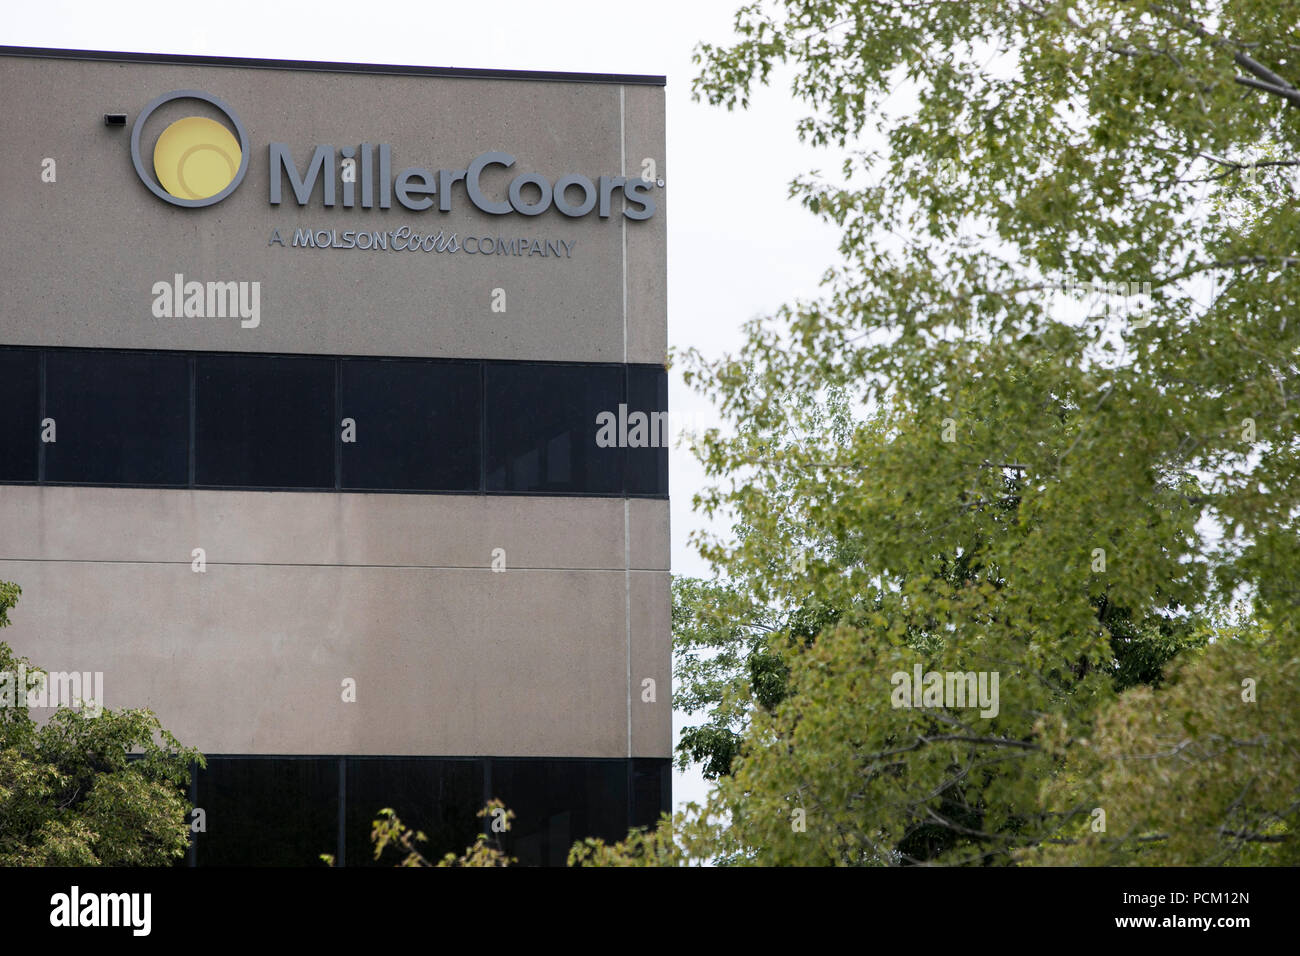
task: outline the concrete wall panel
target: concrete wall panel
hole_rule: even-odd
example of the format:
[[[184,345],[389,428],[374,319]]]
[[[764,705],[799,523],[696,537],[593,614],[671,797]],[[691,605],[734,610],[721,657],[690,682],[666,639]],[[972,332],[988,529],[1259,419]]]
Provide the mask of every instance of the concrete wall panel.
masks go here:
[[[494,548],[504,548],[507,568],[562,569],[624,569],[624,499],[608,498],[230,491],[42,486],[0,486],[0,558],[51,561],[123,561],[190,564],[193,548],[203,548],[209,563],[488,568]],[[628,499],[632,569],[668,569],[668,501]]]
[[[626,572],[458,569],[261,566],[210,566],[204,575],[177,564],[2,561],[0,579],[20,582],[24,592],[4,638],[19,653],[47,670],[103,671],[106,707],[150,707],[182,742],[212,753],[414,754],[618,757],[627,755]],[[647,643],[647,657],[663,657],[646,625],[663,625],[664,573],[633,572],[631,619],[638,623],[632,641]],[[662,714],[658,731],[634,740],[635,756],[668,756]],[[342,701],[343,679],[356,680],[356,703]],[[634,730],[639,734],[645,719],[634,710]]]

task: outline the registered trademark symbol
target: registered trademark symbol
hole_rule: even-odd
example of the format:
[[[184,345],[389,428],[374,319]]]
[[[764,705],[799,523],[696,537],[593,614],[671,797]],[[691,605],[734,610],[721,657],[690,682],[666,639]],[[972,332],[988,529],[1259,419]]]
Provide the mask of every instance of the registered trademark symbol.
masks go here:
[[[657,180],[657,186],[661,187],[661,188],[665,186],[665,180],[661,178]]]

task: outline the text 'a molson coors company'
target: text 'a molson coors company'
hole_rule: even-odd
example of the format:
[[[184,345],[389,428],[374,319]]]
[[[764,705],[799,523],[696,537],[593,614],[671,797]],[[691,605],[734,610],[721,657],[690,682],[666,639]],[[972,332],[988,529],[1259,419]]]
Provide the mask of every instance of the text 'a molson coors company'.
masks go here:
[[[489,151],[478,155],[463,169],[407,167],[393,174],[391,145],[362,143],[357,147],[316,145],[301,174],[287,144],[271,142],[269,146],[270,166],[270,204],[277,205],[283,201],[283,184],[286,179],[299,206],[308,205],[319,181],[321,201],[327,207],[391,209],[393,202],[409,210],[450,212],[453,208],[453,186],[462,183],[464,194],[472,205],[487,214],[537,216],[553,207],[566,217],[579,218],[595,211],[600,218],[609,218],[618,192],[626,199],[623,215],[630,220],[648,220],[657,208],[649,190],[655,183],[641,178],[603,175],[594,182],[581,174],[564,174],[554,180],[537,173],[521,173],[511,180],[504,197],[487,195],[480,180],[489,167],[512,168],[517,159],[507,152]]]

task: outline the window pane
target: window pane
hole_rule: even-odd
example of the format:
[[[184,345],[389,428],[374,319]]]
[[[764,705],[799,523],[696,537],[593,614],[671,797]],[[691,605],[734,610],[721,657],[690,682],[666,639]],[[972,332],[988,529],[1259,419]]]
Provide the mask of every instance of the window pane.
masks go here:
[[[35,350],[0,349],[0,481],[37,481],[39,427],[39,352]]]
[[[342,365],[342,417],[355,420],[355,442],[342,442],[343,488],[478,491],[481,418],[479,363],[458,364],[393,360],[345,360]]]
[[[182,354],[72,351],[48,351],[46,358],[46,416],[55,420],[56,441],[45,444],[45,477],[48,481],[170,485],[185,485],[188,481],[189,379],[187,358]]]
[[[406,855],[400,848],[386,850],[379,861],[374,860],[374,846],[371,839],[372,825],[382,808],[392,808],[408,828],[425,833],[428,839],[417,846],[426,859],[437,860],[450,851],[460,855],[473,843],[482,823],[476,815],[482,804],[483,768],[481,760],[465,760],[383,757],[374,758],[347,758],[346,835],[346,865],[351,866],[393,866]]]
[[[597,415],[602,412],[617,414],[622,399],[624,371],[621,367],[489,364],[486,370],[487,433],[488,437],[487,490],[525,492],[617,493],[622,491],[622,448],[597,446]]]
[[[253,758],[207,757],[207,767],[197,773],[196,805],[206,811],[206,832],[195,834],[197,866],[321,866],[320,853],[338,855],[338,760],[334,758]]]
[[[630,770],[632,782],[632,806],[629,827],[655,827],[662,812],[671,812],[671,758],[632,758]]]
[[[288,357],[200,355],[196,367],[196,484],[227,486],[334,488],[334,362],[330,359]]]
[[[544,866],[564,866],[572,844],[586,837],[597,837],[611,841],[625,838],[628,827],[628,765],[622,760],[549,759],[492,759],[491,793],[517,814],[505,839],[508,854],[517,857],[521,865]]]
[[[628,366],[628,435],[626,491],[631,494],[668,495],[668,450],[671,440],[668,418],[668,378],[666,369],[658,366]],[[644,420],[637,418],[638,414],[645,415]]]

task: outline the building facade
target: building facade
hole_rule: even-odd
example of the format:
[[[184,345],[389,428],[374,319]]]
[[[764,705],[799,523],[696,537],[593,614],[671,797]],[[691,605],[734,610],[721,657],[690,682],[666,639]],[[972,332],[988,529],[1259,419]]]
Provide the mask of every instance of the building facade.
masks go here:
[[[327,852],[349,866],[370,862],[370,821],[385,806],[430,836],[429,853],[463,849],[485,825],[475,812],[497,797],[518,815],[505,845],[522,863],[561,864],[575,839],[618,836],[669,808],[671,724],[663,78],[434,69],[0,48],[10,174],[0,179],[0,577],[24,589],[4,640],[43,669],[102,675],[103,707],[150,707],[174,735],[208,756],[191,795],[203,818],[189,862],[310,864]]]

